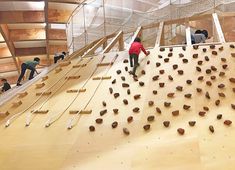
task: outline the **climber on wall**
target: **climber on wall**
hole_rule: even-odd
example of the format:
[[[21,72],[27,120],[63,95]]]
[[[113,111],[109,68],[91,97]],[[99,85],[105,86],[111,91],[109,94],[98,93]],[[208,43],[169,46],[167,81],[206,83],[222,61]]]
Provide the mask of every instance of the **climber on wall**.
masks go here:
[[[150,53],[150,52],[145,50],[145,49],[141,43],[141,39],[137,37],[131,45],[130,49],[129,50],[130,63],[130,67],[133,67],[133,70],[129,72],[129,73],[133,75],[134,79],[135,78],[137,77],[135,73],[136,73],[136,70],[139,65],[138,60],[141,49],[147,57]],[[134,61],[134,65],[133,63]]]
[[[54,63],[58,63],[56,62],[61,59],[61,60],[65,60],[64,59],[66,55],[66,52],[62,52],[60,55],[60,53],[56,53],[54,57]]]
[[[2,92],[6,92],[7,90],[11,89],[11,87],[7,80],[8,79],[3,78],[1,79],[2,83],[3,86],[1,90]]]
[[[21,84],[20,83],[23,77],[24,76],[27,69],[31,70],[29,78],[29,80],[33,79],[33,78],[35,71],[38,75],[39,74],[36,69],[36,66],[39,65],[40,61],[40,58],[36,57],[35,57],[33,61],[25,61],[25,62],[21,64],[21,73],[19,77],[17,82],[17,86],[21,86]]]
[[[192,44],[205,43],[206,39],[208,39],[208,32],[209,31],[205,30],[200,31],[202,30],[196,30],[194,34],[191,35],[192,43]]]

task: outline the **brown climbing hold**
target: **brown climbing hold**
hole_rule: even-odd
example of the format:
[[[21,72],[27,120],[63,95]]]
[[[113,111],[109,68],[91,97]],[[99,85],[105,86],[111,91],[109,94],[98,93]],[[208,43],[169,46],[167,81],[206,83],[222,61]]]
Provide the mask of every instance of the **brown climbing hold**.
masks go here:
[[[209,111],[209,107],[205,106],[203,108],[204,111]]]
[[[215,49],[215,45],[210,45],[210,49]]]
[[[144,125],[143,128],[145,131],[148,131],[150,128],[151,127],[150,124],[146,124],[148,125]]]
[[[165,58],[164,61],[165,62],[169,62],[169,58]]]
[[[113,109],[113,111],[116,115],[117,114],[119,110],[117,109]]]
[[[183,105],[183,109],[186,110],[190,109],[191,106],[187,105]]]
[[[130,85],[126,83],[122,83],[122,87],[124,88],[128,88],[129,86]]]
[[[173,53],[168,53],[168,57],[172,57],[173,55]]]
[[[195,59],[198,58],[198,54],[193,54],[193,58]]]
[[[207,56],[205,56],[205,61],[209,61],[209,57]]]
[[[211,78],[210,76],[211,80],[215,80],[216,78],[216,76],[211,76]]]
[[[197,121],[190,121],[187,123],[191,126],[195,126],[196,122]]]
[[[121,74],[121,70],[117,70],[116,72],[117,74]]]
[[[114,93],[114,98],[116,98],[120,96],[120,94],[118,93]]]
[[[229,78],[229,80],[231,83],[235,83],[235,78]]]
[[[133,110],[134,113],[135,111],[135,113],[139,112],[140,109],[137,107],[136,106]]]
[[[173,117],[174,116],[178,116],[179,114],[179,110],[176,110],[172,112]]]
[[[165,51],[165,48],[161,47],[160,50],[161,52]]]
[[[223,87],[224,89],[225,85],[221,83],[221,84],[218,85],[218,88],[222,89]]]
[[[153,94],[156,95],[157,94],[157,90],[153,90]]]
[[[108,93],[113,94],[113,90],[110,86],[109,91],[110,92]]]
[[[177,131],[180,135],[184,135],[185,131],[183,128],[178,128]]]
[[[218,120],[222,119],[222,114],[218,114],[217,117]]]
[[[202,62],[201,60],[197,62],[199,64],[197,65],[202,65],[203,64],[203,60]]]
[[[225,119],[224,124],[228,126],[232,124],[232,121],[230,120],[226,120]]]
[[[143,75],[147,74],[146,73],[145,70],[142,70],[141,73]]]
[[[235,46],[232,44],[230,44],[230,48],[235,48]]]
[[[214,133],[214,128],[211,124],[209,127],[209,130],[212,132],[210,133]]]
[[[235,94],[235,88],[232,89]]]
[[[156,112],[160,114],[162,113],[160,108],[156,107]]]
[[[136,100],[140,98],[142,96],[140,94],[136,94],[135,96],[134,94],[134,99]]]
[[[208,50],[205,48],[203,48],[203,52],[206,52]]]
[[[167,97],[172,98],[173,98],[175,93],[169,93],[168,92]]]
[[[203,117],[204,115],[205,117],[206,112],[202,111],[201,110],[198,114]]]
[[[201,72],[201,68],[197,66],[196,65],[196,70],[199,72]]]
[[[162,55],[158,55],[158,58],[161,58],[159,59],[163,58]]]
[[[121,76],[122,81],[125,81],[126,80],[124,76]]]
[[[111,128],[116,128],[118,126],[118,122],[116,121],[114,122],[113,122],[111,126],[113,127]]]
[[[124,99],[123,102],[125,105],[128,105],[128,100],[126,99]]]
[[[124,63],[128,63],[128,59],[124,59],[123,62]]]
[[[173,77],[170,75],[168,75],[168,79],[172,81],[173,81]]]
[[[184,54],[180,53],[179,56],[181,58],[185,57],[184,56]]]
[[[186,51],[184,50],[186,50],[186,46],[182,46],[182,50]]]
[[[232,109],[234,109],[235,111],[235,104],[231,104]]]
[[[191,98],[192,94],[189,93],[184,95],[186,99],[187,98]]]
[[[235,57],[235,53],[231,53],[231,56],[234,57]]]
[[[200,88],[196,88],[197,92],[200,93],[202,92],[202,89]]]
[[[159,76],[160,75],[155,75],[157,76],[153,76],[152,80],[154,81],[158,80]]]
[[[161,82],[159,83],[159,87],[164,87],[165,83]]]
[[[169,127],[170,123],[170,121],[164,121],[163,124],[165,127]]]
[[[116,83],[116,79],[115,78],[112,82],[112,84],[115,84]]]
[[[215,66],[211,66],[211,70],[213,71],[217,71],[217,68]]]
[[[209,87],[210,86],[212,85],[211,81],[206,81],[206,83]]]
[[[222,63],[223,62],[226,62],[227,61],[226,58],[221,58]]]
[[[105,108],[106,106],[107,105],[105,101],[103,101],[102,104]]]
[[[128,129],[127,128],[123,128],[123,132],[125,135],[129,135],[130,133]]]
[[[216,100],[215,103],[216,106],[219,106],[220,102],[220,100]]]
[[[130,89],[127,89],[127,94],[130,95],[131,91],[130,93]]]
[[[219,75],[221,77],[223,77],[225,74],[225,72],[220,72]]]
[[[210,99],[210,96],[208,92],[206,92],[205,97],[208,99]]]
[[[183,89],[183,87],[182,86],[178,86],[175,88],[179,91],[182,91]]]
[[[221,68],[225,69],[229,66],[226,64],[225,64],[221,66],[223,67]]]
[[[107,113],[107,109],[100,111],[100,116],[102,116]]]
[[[178,70],[178,74],[181,75],[183,75],[184,71],[182,70]]]
[[[166,72],[163,70],[159,70],[160,75],[161,74],[164,74]]]
[[[95,127],[93,126],[89,126],[89,130],[92,132],[95,131]]]
[[[211,69],[206,69],[206,73],[209,74],[211,73]]]
[[[182,59],[183,63],[188,63],[188,59]]]
[[[193,45],[193,49],[197,50],[199,47],[199,45]]]
[[[224,49],[222,45],[220,48],[219,46],[219,51],[224,51],[222,50]]]
[[[173,50],[172,46],[171,48],[170,46],[169,51],[172,52]]]
[[[198,79],[200,81],[202,81],[204,78],[204,76],[199,76]]]
[[[217,55],[217,51],[212,51],[212,55]]]
[[[149,106],[153,106],[154,105],[154,101],[149,101],[148,104]]]
[[[164,102],[164,106],[166,107],[170,107],[171,106],[171,102]]]
[[[140,81],[139,84],[140,86],[144,86],[144,82]]]
[[[156,65],[156,67],[158,67],[162,64],[158,62],[157,62]]]
[[[103,123],[103,119],[101,118],[97,118],[96,121],[97,124],[102,124]]]
[[[147,117],[147,121],[150,122],[154,121],[155,117],[156,116],[152,115]]]
[[[133,117],[131,116],[130,115],[127,119],[127,122],[130,123],[133,121]]]
[[[128,67],[126,65],[125,70],[126,71],[128,71]]]
[[[186,80],[186,83],[190,85],[192,82],[192,80]]]
[[[150,60],[148,60],[147,63],[148,66],[150,64]]]
[[[179,65],[175,64],[172,66],[174,70],[178,68],[178,66]]]

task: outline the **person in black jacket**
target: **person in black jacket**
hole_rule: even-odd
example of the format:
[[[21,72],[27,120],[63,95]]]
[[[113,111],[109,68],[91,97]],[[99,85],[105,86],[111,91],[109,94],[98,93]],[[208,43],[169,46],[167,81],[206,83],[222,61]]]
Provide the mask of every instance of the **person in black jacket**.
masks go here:
[[[1,90],[3,92],[7,91],[7,90],[11,89],[11,87],[9,83],[8,84],[7,79],[3,78],[1,80],[3,84],[3,86]]]
[[[55,54],[54,59],[54,64],[58,62],[57,61],[61,59],[61,60],[65,60],[64,59],[66,55],[66,52],[62,52],[61,54]]]

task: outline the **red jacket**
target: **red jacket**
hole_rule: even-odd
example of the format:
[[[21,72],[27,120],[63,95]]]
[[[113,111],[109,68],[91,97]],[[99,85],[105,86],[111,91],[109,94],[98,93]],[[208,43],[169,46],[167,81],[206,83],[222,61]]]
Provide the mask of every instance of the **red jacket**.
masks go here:
[[[129,50],[129,54],[135,54],[139,55],[141,49],[145,54],[146,56],[147,54],[147,53],[143,46],[140,42],[133,42],[131,45],[130,49]]]

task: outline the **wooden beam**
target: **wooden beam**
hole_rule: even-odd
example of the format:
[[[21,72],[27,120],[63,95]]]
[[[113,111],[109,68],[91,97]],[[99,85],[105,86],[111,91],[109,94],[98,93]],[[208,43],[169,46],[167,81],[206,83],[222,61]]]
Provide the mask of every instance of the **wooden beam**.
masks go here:
[[[44,11],[0,11],[0,24],[8,24],[13,23],[11,24],[18,23],[43,23],[45,22]]]
[[[16,59],[15,54],[15,48],[13,43],[10,39],[10,35],[9,30],[7,24],[1,24],[0,27],[0,32],[2,35],[5,41],[10,52],[12,56],[17,69],[18,73],[20,73],[20,69],[19,64]]]
[[[155,44],[155,48],[160,46],[163,35],[164,26],[164,22],[161,22],[159,26],[156,40]]]
[[[120,31],[113,39],[107,46],[103,51],[102,54],[109,52],[119,40],[122,36],[123,38],[123,31]]]
[[[103,38],[99,41],[91,48],[89,49],[85,55],[85,56],[82,57],[88,56],[91,55],[93,55],[97,48],[99,48],[103,43],[104,45],[105,40],[106,42],[107,40],[106,36],[105,38]]]
[[[35,47],[33,48],[16,48],[15,51],[15,55],[18,56],[23,56],[38,55],[43,55],[47,54],[47,50],[46,47]]]
[[[219,42],[224,43],[225,41],[224,35],[219,21],[218,16],[216,13],[213,13],[212,16],[213,16],[213,20],[216,30],[217,36],[218,34]]]
[[[15,29],[9,30],[10,32],[10,39],[13,41],[25,41],[40,40],[44,40],[46,39],[45,30],[44,28],[37,28],[33,29]]]
[[[49,29],[48,32],[49,36],[49,40],[67,40],[66,33],[66,31],[62,29]]]
[[[53,9],[49,9],[48,12],[48,22],[51,23],[59,23],[66,24],[68,20],[72,13],[73,12],[69,10]]]
[[[185,24],[186,28],[186,44],[188,45],[192,45],[191,35],[190,24],[189,26],[189,21],[187,20]]]
[[[50,60],[51,62],[50,58],[50,54],[49,41],[49,33],[48,29],[49,31],[48,18],[48,0],[45,1],[44,13],[46,24],[45,28],[46,36],[46,49],[47,55],[48,65],[52,64],[51,63]]]

